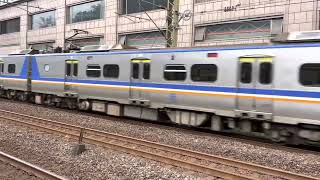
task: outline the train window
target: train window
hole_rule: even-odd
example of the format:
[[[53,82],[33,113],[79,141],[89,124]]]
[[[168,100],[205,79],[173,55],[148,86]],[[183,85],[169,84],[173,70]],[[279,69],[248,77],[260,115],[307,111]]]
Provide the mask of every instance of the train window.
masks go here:
[[[217,76],[218,70],[216,65],[212,64],[196,64],[191,67],[191,77],[192,81],[203,82],[213,82],[217,80]]]
[[[144,63],[143,66],[143,78],[146,79],[150,79],[150,63]]]
[[[111,64],[109,65],[104,65],[103,72],[103,76],[107,78],[118,78],[119,76],[119,66],[115,64]]]
[[[8,67],[8,73],[12,73],[11,74],[15,73],[16,69],[16,65],[14,64],[9,64]]]
[[[71,76],[71,64],[67,63],[66,66],[66,76]]]
[[[268,62],[264,62],[260,64],[260,69],[259,80],[261,84],[270,84],[272,81],[272,63]]]
[[[76,63],[74,64],[73,65],[73,76],[78,76],[78,64]]]
[[[305,86],[320,87],[320,64],[318,63],[308,63],[310,64],[305,64],[301,66],[300,71],[300,83]]]
[[[251,83],[252,79],[252,63],[244,62],[245,63],[241,63],[241,70],[240,79],[241,83],[243,83],[247,84]]]
[[[101,67],[98,65],[88,65],[86,71],[87,76],[90,77],[100,77],[101,75]]]
[[[0,61],[0,74],[3,74],[4,70],[4,63],[1,63]]]
[[[133,63],[132,66],[132,78],[137,79],[139,78],[139,64],[137,63]]]
[[[165,67],[164,74],[164,78],[169,81],[184,81],[186,79],[186,75],[187,73],[186,69],[184,65],[166,65]]]

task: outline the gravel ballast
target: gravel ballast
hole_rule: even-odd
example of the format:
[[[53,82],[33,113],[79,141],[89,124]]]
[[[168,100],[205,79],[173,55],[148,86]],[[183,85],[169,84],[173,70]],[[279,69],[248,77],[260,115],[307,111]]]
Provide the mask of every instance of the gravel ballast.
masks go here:
[[[36,180],[41,180],[41,179],[34,176],[33,175],[26,172],[11,165],[4,162],[0,161],[0,179],[3,180],[9,180],[16,179],[23,180],[21,179]]]
[[[87,150],[82,154],[78,156],[72,155],[72,148],[75,144],[75,142],[68,139],[67,137],[57,136],[32,130],[32,129],[19,126],[3,121],[0,121],[0,150],[4,152],[10,152],[10,154],[21,159],[26,160],[45,169],[66,177],[73,179],[151,179],[209,179],[206,175],[171,166],[132,155],[92,145],[86,145]]]
[[[25,103],[0,99],[0,109],[12,111],[63,122],[109,132],[133,137],[180,147],[190,149],[207,153],[254,163],[298,173],[317,177],[320,178],[320,156],[314,154],[310,154],[297,152],[290,152],[283,150],[273,149],[259,146],[222,137],[209,134],[199,134],[189,131],[177,128],[164,126],[155,125],[148,123],[122,119],[106,116],[98,115],[76,111],[69,111],[61,109],[51,108]]]

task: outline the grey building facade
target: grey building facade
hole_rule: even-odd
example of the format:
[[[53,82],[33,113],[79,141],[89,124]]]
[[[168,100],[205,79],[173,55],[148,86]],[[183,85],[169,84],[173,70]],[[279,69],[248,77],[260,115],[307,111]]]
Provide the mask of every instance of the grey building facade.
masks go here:
[[[51,49],[58,46],[66,48],[71,44],[79,46],[101,44],[107,44],[112,45],[118,42],[124,42],[129,45],[145,48],[165,47],[166,41],[162,33],[165,33],[167,13],[166,8],[168,0],[28,0],[19,0],[6,2],[2,0],[0,4],[0,54],[5,54],[20,49],[25,49],[31,47],[35,49]],[[190,15],[190,18],[185,18],[180,21],[177,40],[179,47],[202,46],[215,46],[239,44],[270,44],[270,38],[282,33],[298,31],[319,30],[319,4],[317,0],[190,0],[178,0],[180,14]],[[71,38],[75,33],[76,28],[81,33]]]

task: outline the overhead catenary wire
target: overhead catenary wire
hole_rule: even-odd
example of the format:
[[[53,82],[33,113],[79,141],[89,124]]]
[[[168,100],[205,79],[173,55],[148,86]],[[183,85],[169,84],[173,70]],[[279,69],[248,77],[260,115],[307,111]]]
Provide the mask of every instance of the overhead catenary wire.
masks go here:
[[[153,24],[154,24],[157,29],[166,40],[167,41],[168,40],[165,33],[164,33],[152,18],[148,13],[148,12],[144,10],[146,9],[142,6],[141,1],[138,0],[138,3],[140,7],[148,17]]]

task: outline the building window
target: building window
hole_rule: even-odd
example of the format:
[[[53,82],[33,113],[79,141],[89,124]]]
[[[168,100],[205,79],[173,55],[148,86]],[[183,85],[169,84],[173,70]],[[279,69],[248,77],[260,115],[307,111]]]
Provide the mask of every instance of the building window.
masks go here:
[[[39,43],[35,44],[29,44],[29,47],[35,50],[44,51],[48,52],[53,51],[53,43]]]
[[[103,76],[107,78],[118,78],[119,76],[119,66],[115,64],[111,64],[109,65],[104,65],[103,72]]]
[[[11,3],[12,2],[19,1],[17,0],[4,0],[0,1],[0,6],[6,5]]]
[[[172,81],[184,81],[186,79],[186,75],[187,73],[186,69],[184,65],[166,65],[164,72],[164,76],[165,80]]]
[[[16,69],[16,65],[14,64],[9,64],[8,67],[8,73],[13,74],[15,73]]]
[[[3,21],[0,22],[0,34],[5,34],[9,33],[20,32],[20,18],[16,18],[14,19]]]
[[[126,14],[142,12],[147,11],[158,9],[165,9],[167,6],[168,0],[121,0],[121,6],[119,7],[123,8],[121,10],[122,14]]]
[[[100,38],[92,38],[78,39],[70,41],[71,45],[74,46],[81,47],[79,48],[86,46],[96,45],[100,45],[101,41],[102,38],[98,37]]]
[[[213,82],[217,80],[218,69],[216,65],[212,64],[196,64],[191,67],[191,77],[192,81],[203,82]]]
[[[305,86],[320,87],[320,64],[318,63],[308,63],[310,64],[305,64],[301,66],[300,71],[300,83]]]
[[[37,14],[31,16],[31,29],[38,29],[42,28],[51,27],[56,25],[55,12],[56,11],[50,11],[46,12]]]
[[[164,36],[160,32],[156,31],[157,32],[152,32],[140,33],[124,35],[120,36],[121,43],[131,46],[142,48],[165,48],[166,46],[166,40]]]
[[[93,1],[95,2],[91,2],[83,4],[72,6],[70,8],[70,23],[73,23],[86,21],[98,19],[102,19],[103,17],[103,9],[104,1]]]
[[[215,0],[195,0],[195,3],[204,3],[213,1]]]
[[[202,27],[197,27],[195,31],[195,41],[200,42],[206,42],[224,40],[244,39],[257,38],[268,37],[272,37],[281,33],[282,33],[282,27],[283,19],[269,19],[267,20],[261,20],[247,21],[231,23],[221,24]]]
[[[101,75],[101,67],[98,65],[89,65],[87,66],[86,75],[89,77],[100,77]]]

